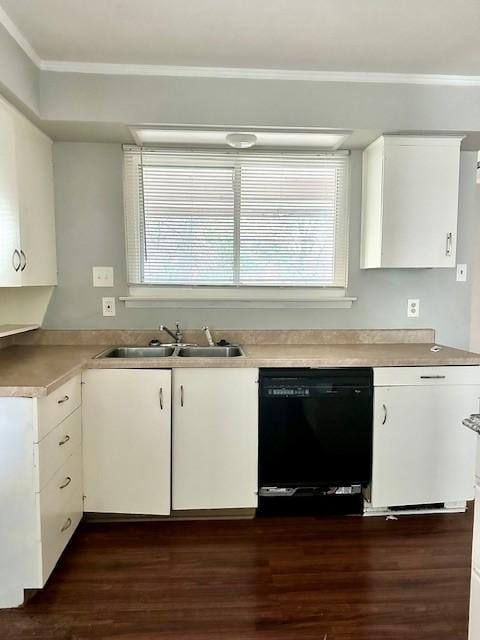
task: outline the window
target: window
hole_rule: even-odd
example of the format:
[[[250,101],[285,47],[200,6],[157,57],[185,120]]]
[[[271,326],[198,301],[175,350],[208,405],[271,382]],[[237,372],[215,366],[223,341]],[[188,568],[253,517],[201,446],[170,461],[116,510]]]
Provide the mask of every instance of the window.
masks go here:
[[[347,224],[346,205],[348,158],[347,153],[268,153],[245,151],[189,151],[150,148],[142,151],[137,147],[127,146],[125,150],[125,172],[124,176],[127,252],[129,281],[131,285],[297,288],[345,288],[347,267]]]

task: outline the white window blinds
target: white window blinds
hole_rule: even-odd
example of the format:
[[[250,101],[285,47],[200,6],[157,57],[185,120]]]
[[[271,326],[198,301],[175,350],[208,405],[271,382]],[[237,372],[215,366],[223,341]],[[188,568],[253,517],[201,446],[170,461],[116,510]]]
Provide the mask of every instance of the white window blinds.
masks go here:
[[[302,287],[345,287],[347,260],[347,223],[346,206],[348,155],[344,153],[278,153],[149,149],[128,146],[124,148],[124,186],[128,271],[130,284],[175,285]]]

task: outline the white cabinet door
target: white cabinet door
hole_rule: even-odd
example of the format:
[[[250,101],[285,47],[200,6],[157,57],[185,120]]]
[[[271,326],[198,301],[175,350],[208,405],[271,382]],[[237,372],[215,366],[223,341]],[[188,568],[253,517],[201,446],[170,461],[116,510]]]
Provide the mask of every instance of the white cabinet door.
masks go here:
[[[403,136],[382,136],[372,143],[363,153],[362,236],[361,268],[422,268],[455,266],[459,184],[460,149],[461,137]]]
[[[258,470],[258,369],[209,369],[178,369],[174,371],[173,400],[173,445],[172,508],[176,510],[239,508],[257,507]]]
[[[20,250],[17,182],[15,152],[15,139],[13,115],[0,101],[0,287],[17,286],[21,285],[21,268],[22,262]]]
[[[51,140],[19,114],[15,116],[15,135],[18,193],[20,228],[20,248],[23,260],[21,273],[23,286],[46,285],[55,285],[57,281],[54,200],[52,145]]]
[[[456,262],[455,254],[457,226],[459,179],[459,149],[455,147],[434,145],[398,145],[386,147],[385,157],[383,197],[383,226],[382,267],[454,267]]]
[[[469,640],[480,640],[480,574],[475,571],[472,572],[470,603],[469,635]]]
[[[475,434],[462,426],[462,419],[470,413],[478,412],[480,387],[475,385],[438,385],[434,386],[408,386],[376,387],[374,393],[374,424],[371,502],[373,507],[403,506],[463,501],[472,499],[474,491],[475,445]]]
[[[84,377],[82,409],[83,413],[83,434],[85,511],[94,512],[166,515],[170,513],[171,461],[171,372],[167,370],[88,370]]]
[[[480,574],[480,485],[477,485],[475,489],[475,496],[474,519],[473,537],[472,550],[472,565],[474,569]]]

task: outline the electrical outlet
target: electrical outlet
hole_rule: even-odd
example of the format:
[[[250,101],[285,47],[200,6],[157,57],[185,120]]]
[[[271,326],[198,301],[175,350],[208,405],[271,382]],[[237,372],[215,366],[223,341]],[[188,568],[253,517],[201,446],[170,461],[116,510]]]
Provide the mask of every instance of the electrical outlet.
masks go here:
[[[93,287],[114,287],[114,271],[113,267],[92,267],[93,279]]]
[[[466,282],[467,280],[467,264],[457,264],[456,279],[459,282]]]
[[[102,300],[102,308],[103,316],[114,316],[116,315],[115,304],[115,298],[113,297],[103,297]]]
[[[420,300],[418,299],[408,299],[407,308],[407,317],[412,318],[419,318]]]

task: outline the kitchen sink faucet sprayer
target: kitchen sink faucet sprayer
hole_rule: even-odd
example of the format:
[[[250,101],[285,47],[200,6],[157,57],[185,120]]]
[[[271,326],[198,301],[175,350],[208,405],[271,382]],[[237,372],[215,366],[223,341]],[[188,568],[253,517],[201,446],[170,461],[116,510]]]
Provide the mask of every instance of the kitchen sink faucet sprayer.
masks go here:
[[[208,345],[208,346],[212,347],[215,346],[211,333],[208,326],[206,326],[202,327],[203,332],[204,331]]]

